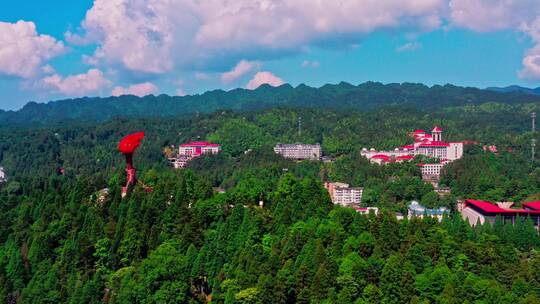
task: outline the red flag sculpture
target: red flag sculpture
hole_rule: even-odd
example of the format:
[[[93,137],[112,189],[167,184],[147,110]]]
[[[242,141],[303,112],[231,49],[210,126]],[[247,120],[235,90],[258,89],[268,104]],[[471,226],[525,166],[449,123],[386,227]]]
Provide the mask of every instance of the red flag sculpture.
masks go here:
[[[118,145],[118,149],[121,153],[125,155],[126,161],[126,165],[127,181],[126,185],[122,189],[122,196],[126,196],[129,185],[134,185],[136,182],[136,170],[133,166],[133,155],[135,151],[139,146],[141,142],[145,135],[144,132],[138,132],[126,136],[120,141]]]

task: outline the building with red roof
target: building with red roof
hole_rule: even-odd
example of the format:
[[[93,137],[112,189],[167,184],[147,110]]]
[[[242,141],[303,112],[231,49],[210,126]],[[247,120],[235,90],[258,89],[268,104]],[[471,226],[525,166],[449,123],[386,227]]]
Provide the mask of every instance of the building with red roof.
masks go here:
[[[173,159],[173,166],[176,168],[182,168],[186,166],[188,162],[195,158],[199,157],[204,154],[218,154],[221,150],[221,145],[213,143],[202,141],[194,141],[196,142],[185,143],[180,145],[178,151],[177,157]]]
[[[365,148],[361,150],[361,155],[371,160],[375,163],[385,164],[386,163],[413,159],[417,155],[424,155],[424,156],[452,161],[461,158],[463,154],[463,142],[447,142],[442,140],[442,130],[439,126],[435,126],[432,130],[431,134],[427,133],[423,130],[416,130],[410,135],[414,138],[414,143],[401,146],[391,151],[379,151],[372,148],[369,150]],[[381,155],[385,155],[389,158],[387,159],[382,158]]]
[[[514,223],[518,217],[529,217],[534,221],[535,226],[539,226],[540,222],[540,202],[531,202],[523,203],[523,208],[518,209],[505,207],[504,206],[481,200],[466,199],[461,210],[462,217],[468,221],[473,226],[477,224],[477,223],[484,224],[486,221],[491,224],[495,223],[496,218],[499,216],[504,223],[509,222]]]
[[[373,148],[369,150],[365,148],[361,150],[361,155],[367,158],[373,163],[382,165],[395,162],[400,162],[409,161],[415,158],[415,156],[421,155],[439,160],[439,164],[426,164],[421,166],[422,176],[424,180],[430,182],[437,188],[440,177],[441,168],[448,163],[461,158],[463,154],[463,142],[447,142],[442,140],[442,135],[443,131],[441,127],[435,125],[430,134],[420,129],[413,131],[411,135],[415,141],[411,144],[405,145],[390,151],[378,151]]]

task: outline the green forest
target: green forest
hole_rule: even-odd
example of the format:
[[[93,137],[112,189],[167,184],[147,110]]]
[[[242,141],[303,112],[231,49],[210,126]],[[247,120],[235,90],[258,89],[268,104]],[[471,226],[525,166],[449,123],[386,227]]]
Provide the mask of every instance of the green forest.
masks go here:
[[[470,227],[455,211],[440,222],[432,218],[396,220],[395,212],[405,212],[409,201],[417,200],[430,207],[445,206],[454,211],[458,200],[469,198],[497,201],[525,202],[540,199],[540,168],[531,156],[531,139],[540,140],[538,133],[531,132],[530,112],[540,110],[540,104],[528,96],[523,102],[494,100],[483,102],[439,102],[440,107],[384,103],[366,108],[299,106],[228,109],[181,115],[153,115],[41,124],[4,124],[0,129],[0,165],[4,167],[9,181],[0,187],[0,294],[6,303],[422,303],[540,303],[540,235],[527,217],[513,225],[501,222]],[[422,181],[417,164],[423,160],[379,166],[359,156],[362,148],[389,149],[412,142],[408,133],[418,128],[429,130],[435,125],[442,126],[444,140],[467,140],[464,157],[446,166],[440,183],[453,189],[451,195],[438,196],[431,185]],[[360,215],[355,210],[333,205],[323,181],[338,181],[364,187],[363,205],[380,207],[380,214]],[[222,153],[193,160],[186,169],[174,170],[168,164],[166,155],[181,142],[207,140],[222,144]],[[124,159],[115,146],[124,135],[143,130],[147,134],[134,158],[141,183],[131,189],[127,197],[121,198],[121,186],[125,184]],[[332,158],[333,162],[295,161],[283,159],[272,151],[277,142],[321,143],[324,154]],[[499,153],[485,152],[484,145],[496,145]],[[152,193],[145,191],[143,185],[154,188]]]

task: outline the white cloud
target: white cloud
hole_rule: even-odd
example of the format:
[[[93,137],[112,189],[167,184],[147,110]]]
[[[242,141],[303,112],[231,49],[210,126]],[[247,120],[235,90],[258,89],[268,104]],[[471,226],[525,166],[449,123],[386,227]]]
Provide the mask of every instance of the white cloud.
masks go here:
[[[130,86],[126,88],[124,87],[118,86],[113,89],[112,94],[114,96],[129,95],[133,95],[141,97],[152,94],[156,94],[159,90],[158,87],[153,84],[149,82],[143,82],[145,83],[135,84]]]
[[[63,94],[71,96],[81,96],[92,93],[96,93],[107,87],[111,84],[109,80],[106,79],[101,71],[97,69],[90,69],[86,73],[74,75],[71,75],[65,78],[57,74],[46,77],[41,80],[41,83],[43,87],[57,91]]]
[[[85,61],[119,65],[130,71],[157,74],[162,74],[179,69],[203,70],[218,65],[235,62],[240,58],[250,60],[284,56],[296,52],[301,52],[311,45],[329,45],[338,43],[350,45],[375,30],[405,27],[422,31],[437,28],[441,23],[441,13],[447,8],[446,0],[395,0],[385,1],[363,0],[322,1],[302,0],[283,0],[267,1],[239,0],[235,1],[217,0],[196,1],[190,0],[95,0],[92,8],[88,11],[78,36],[69,32],[65,36],[76,43],[87,42],[97,43],[98,47],[91,60]]]
[[[532,49],[528,50],[522,61],[523,67],[518,73],[519,77],[523,78],[540,79],[540,23],[539,19],[540,13],[540,1],[536,0],[450,0],[449,3],[450,14],[449,19],[454,27],[460,27],[472,30],[478,32],[489,32],[503,30],[514,30],[521,31],[529,36],[535,45]]]
[[[233,69],[227,72],[221,74],[221,79],[222,83],[227,84],[229,84],[235,81],[248,73],[253,70],[256,69],[260,68],[261,65],[260,62],[254,61],[252,61],[240,60]]]
[[[61,54],[65,51],[63,43],[50,36],[37,33],[35,24],[32,22],[19,21],[15,23],[0,22],[0,73],[3,74],[25,78],[31,78],[42,72],[42,69],[46,68],[45,64],[48,60]]]
[[[257,89],[260,85],[264,84],[268,84],[272,86],[279,86],[285,83],[284,82],[281,78],[280,78],[271,73],[272,72],[262,71],[264,72],[259,72],[255,74],[253,78],[247,83],[246,88],[252,90]]]
[[[530,22],[540,14],[540,1],[536,0],[449,0],[450,15],[450,19],[453,25],[481,32],[510,29],[516,29],[524,23]]]
[[[204,80],[208,80],[212,77],[209,74],[200,72],[196,72],[194,75],[194,76],[197,80],[206,81]]]
[[[522,26],[522,30],[529,35],[535,44],[533,48],[528,51],[522,61],[523,66],[522,70],[519,71],[518,76],[521,78],[540,79],[540,16],[535,21],[530,24],[524,25]]]
[[[177,88],[176,93],[177,96],[185,96],[186,94],[186,93],[183,88]]]
[[[399,52],[410,52],[415,51],[421,48],[422,47],[421,43],[415,41],[413,42],[409,42],[396,48],[396,51]]]
[[[301,65],[304,68],[310,67],[313,68],[317,68],[321,65],[320,64],[318,61],[314,61],[304,60]]]
[[[97,43],[97,49],[93,55],[84,59],[88,64],[120,67],[134,73],[165,74],[179,70],[199,71],[200,75],[209,76],[206,72],[221,73],[221,81],[226,84],[233,82],[253,69],[248,63],[255,61],[281,57],[305,51],[314,46],[357,45],[364,36],[379,30],[398,30],[408,33],[419,33],[447,27],[452,28],[463,28],[479,32],[506,30],[520,30],[529,27],[540,12],[540,0],[388,0],[384,1],[366,0],[317,1],[309,0],[238,0],[234,1],[220,0],[195,1],[191,0],[94,0],[93,6],[87,13],[78,34],[66,33],[66,40],[76,44]],[[535,48],[528,52],[524,59],[524,70],[520,75],[533,75],[531,68],[539,51]],[[412,51],[421,46],[417,43],[412,42],[395,50],[399,51]],[[233,70],[226,72],[224,67],[239,63]],[[209,78],[195,76],[201,81]],[[307,62],[304,67],[315,66]],[[238,63],[239,57],[246,59]]]

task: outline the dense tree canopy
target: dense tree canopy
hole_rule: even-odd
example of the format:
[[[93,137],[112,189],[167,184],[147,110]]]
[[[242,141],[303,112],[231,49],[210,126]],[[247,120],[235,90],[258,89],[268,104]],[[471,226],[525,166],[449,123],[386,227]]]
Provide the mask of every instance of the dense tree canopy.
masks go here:
[[[467,197],[520,202],[540,196],[540,168],[530,160],[529,142],[536,135],[527,131],[530,105],[484,104],[441,108],[434,112],[402,107],[383,108],[367,112],[303,109],[279,109],[238,112],[221,111],[192,117],[148,118],[42,127],[3,127],[0,131],[0,162],[6,169],[9,180],[0,190],[0,296],[9,303],[418,303],[538,303],[540,298],[540,238],[530,219],[523,218],[513,225],[498,220],[495,224],[471,227],[454,212],[440,223],[433,219],[397,220],[394,212],[404,212],[410,200],[419,200],[430,206],[455,207],[456,200]],[[438,197],[430,184],[422,182],[416,161],[382,166],[371,164],[358,153],[362,147],[391,148],[410,142],[408,132],[418,128],[430,129],[434,124],[442,125],[446,139],[479,142],[467,146],[464,157],[445,168],[442,183],[452,188],[452,195]],[[380,215],[361,215],[350,209],[334,206],[322,184],[324,180],[340,181],[365,188],[363,204],[381,207]],[[212,140],[223,144],[223,154],[195,159],[185,170],[175,171],[168,167],[165,153],[182,142],[192,140]],[[123,199],[120,186],[125,183],[122,156],[116,152],[116,142],[125,134],[144,129],[146,137],[134,158],[141,182]],[[275,155],[271,148],[278,142],[321,142],[325,154],[334,158],[333,162],[294,162]],[[484,152],[482,145],[497,145],[499,153]],[[301,134],[296,127],[299,116],[303,122]],[[225,194],[215,191],[216,186],[226,190]]]

